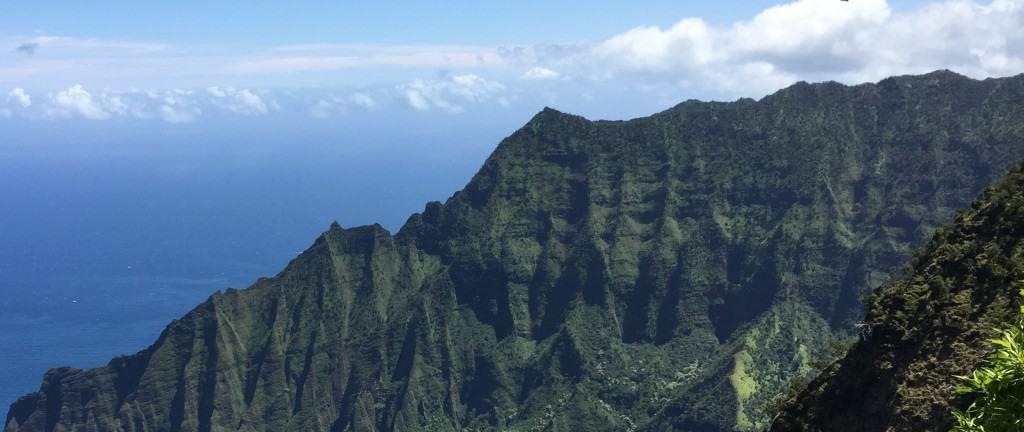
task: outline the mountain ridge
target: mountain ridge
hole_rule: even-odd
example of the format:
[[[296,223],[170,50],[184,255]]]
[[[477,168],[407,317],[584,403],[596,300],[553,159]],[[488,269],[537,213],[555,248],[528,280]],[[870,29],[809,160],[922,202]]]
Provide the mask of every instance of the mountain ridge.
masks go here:
[[[991,348],[990,340],[1005,323],[1013,321],[1019,312],[1019,292],[1024,286],[1024,208],[1024,165],[1018,165],[998,183],[989,188],[971,207],[961,212],[953,223],[938,231],[933,238],[915,257],[905,276],[895,283],[880,289],[868,312],[861,336],[845,356],[831,365],[775,419],[772,431],[818,431],[948,430],[953,423],[952,408],[963,409],[970,399],[957,394],[955,389],[962,385],[956,376],[965,376],[978,368]]]
[[[436,430],[478,429],[625,430],[751,430],[766,422],[760,406],[840,336],[849,333],[861,310],[858,297],[886,280],[954,209],[964,206],[1024,149],[1023,77],[978,81],[942,71],[851,87],[835,84],[797,84],[756,101],[683,103],[653,116],[625,121],[594,121],[546,108],[501,143],[463,190],[412,215],[394,235],[378,225],[344,229],[335,223],[276,277],[258,280],[250,289],[220,292],[169,326],[152,347],[93,370],[56,369],[47,374],[40,391],[16,401],[8,414],[5,431],[60,430],[80,424],[103,430]]]

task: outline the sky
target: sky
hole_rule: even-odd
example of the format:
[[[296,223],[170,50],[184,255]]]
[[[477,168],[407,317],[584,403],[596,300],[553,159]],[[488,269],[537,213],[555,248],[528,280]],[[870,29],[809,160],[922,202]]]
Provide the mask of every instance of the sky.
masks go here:
[[[24,2],[6,4],[0,22],[0,124],[29,131],[64,121],[123,122],[117,127],[204,122],[212,128],[231,117],[257,119],[260,124],[307,123],[372,115],[403,121],[419,116],[453,123],[502,114],[520,121],[545,106],[596,118],[627,118],[651,114],[687,99],[720,100],[763,96],[797,81],[870,82],[895,74],[921,73],[944,68],[977,78],[1014,75],[1024,71],[1024,0],[959,0],[937,1],[835,0],[682,2],[661,0],[644,3],[585,1],[499,1],[482,3],[459,0],[444,2],[223,2],[51,2],[44,8]]]

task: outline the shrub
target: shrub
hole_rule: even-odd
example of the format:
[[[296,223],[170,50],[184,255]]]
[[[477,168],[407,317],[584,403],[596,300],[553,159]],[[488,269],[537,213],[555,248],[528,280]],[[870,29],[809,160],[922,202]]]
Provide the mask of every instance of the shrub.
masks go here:
[[[995,432],[1024,430],[1024,306],[1021,306],[1021,315],[1016,323],[1001,330],[998,338],[990,340],[996,349],[989,357],[985,365],[967,376],[959,377],[964,385],[958,389],[959,393],[971,396],[974,400],[966,410],[954,410],[953,414],[956,424],[952,430],[956,432]],[[1020,293],[1024,297],[1024,289]]]

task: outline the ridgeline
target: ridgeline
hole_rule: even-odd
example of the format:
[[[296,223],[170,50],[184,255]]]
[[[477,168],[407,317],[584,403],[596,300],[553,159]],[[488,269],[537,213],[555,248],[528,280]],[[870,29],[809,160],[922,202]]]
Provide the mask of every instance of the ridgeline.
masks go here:
[[[47,372],[40,390],[12,404],[4,431],[240,431],[673,430],[706,431],[755,430],[769,426],[765,406],[796,376],[808,373],[834,342],[853,335],[864,314],[861,298],[911,261],[912,253],[1024,154],[1024,76],[978,81],[941,71],[855,86],[799,83],[758,101],[743,99],[729,103],[688,101],[654,116],[627,121],[591,121],[547,108],[502,142],[466,187],[444,203],[430,203],[393,235],[379,226],[343,229],[335,224],[276,276],[245,289],[220,292],[168,327],[151,347],[93,370],[62,368]]]

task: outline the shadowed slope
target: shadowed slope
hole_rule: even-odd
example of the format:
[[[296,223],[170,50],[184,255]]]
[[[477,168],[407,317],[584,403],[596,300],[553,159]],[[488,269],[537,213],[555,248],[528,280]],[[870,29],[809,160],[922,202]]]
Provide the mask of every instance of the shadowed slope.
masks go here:
[[[995,336],[994,330],[1017,315],[1018,292],[1024,287],[1024,169],[1023,165],[1014,170],[970,208],[959,215],[951,227],[940,230],[926,247],[917,254],[905,278],[880,290],[866,320],[868,331],[845,357],[828,368],[774,423],[773,431],[824,431],[947,430],[952,423],[950,405],[962,405],[953,390],[961,384],[954,376],[966,375],[977,367],[990,347],[988,340]]]

